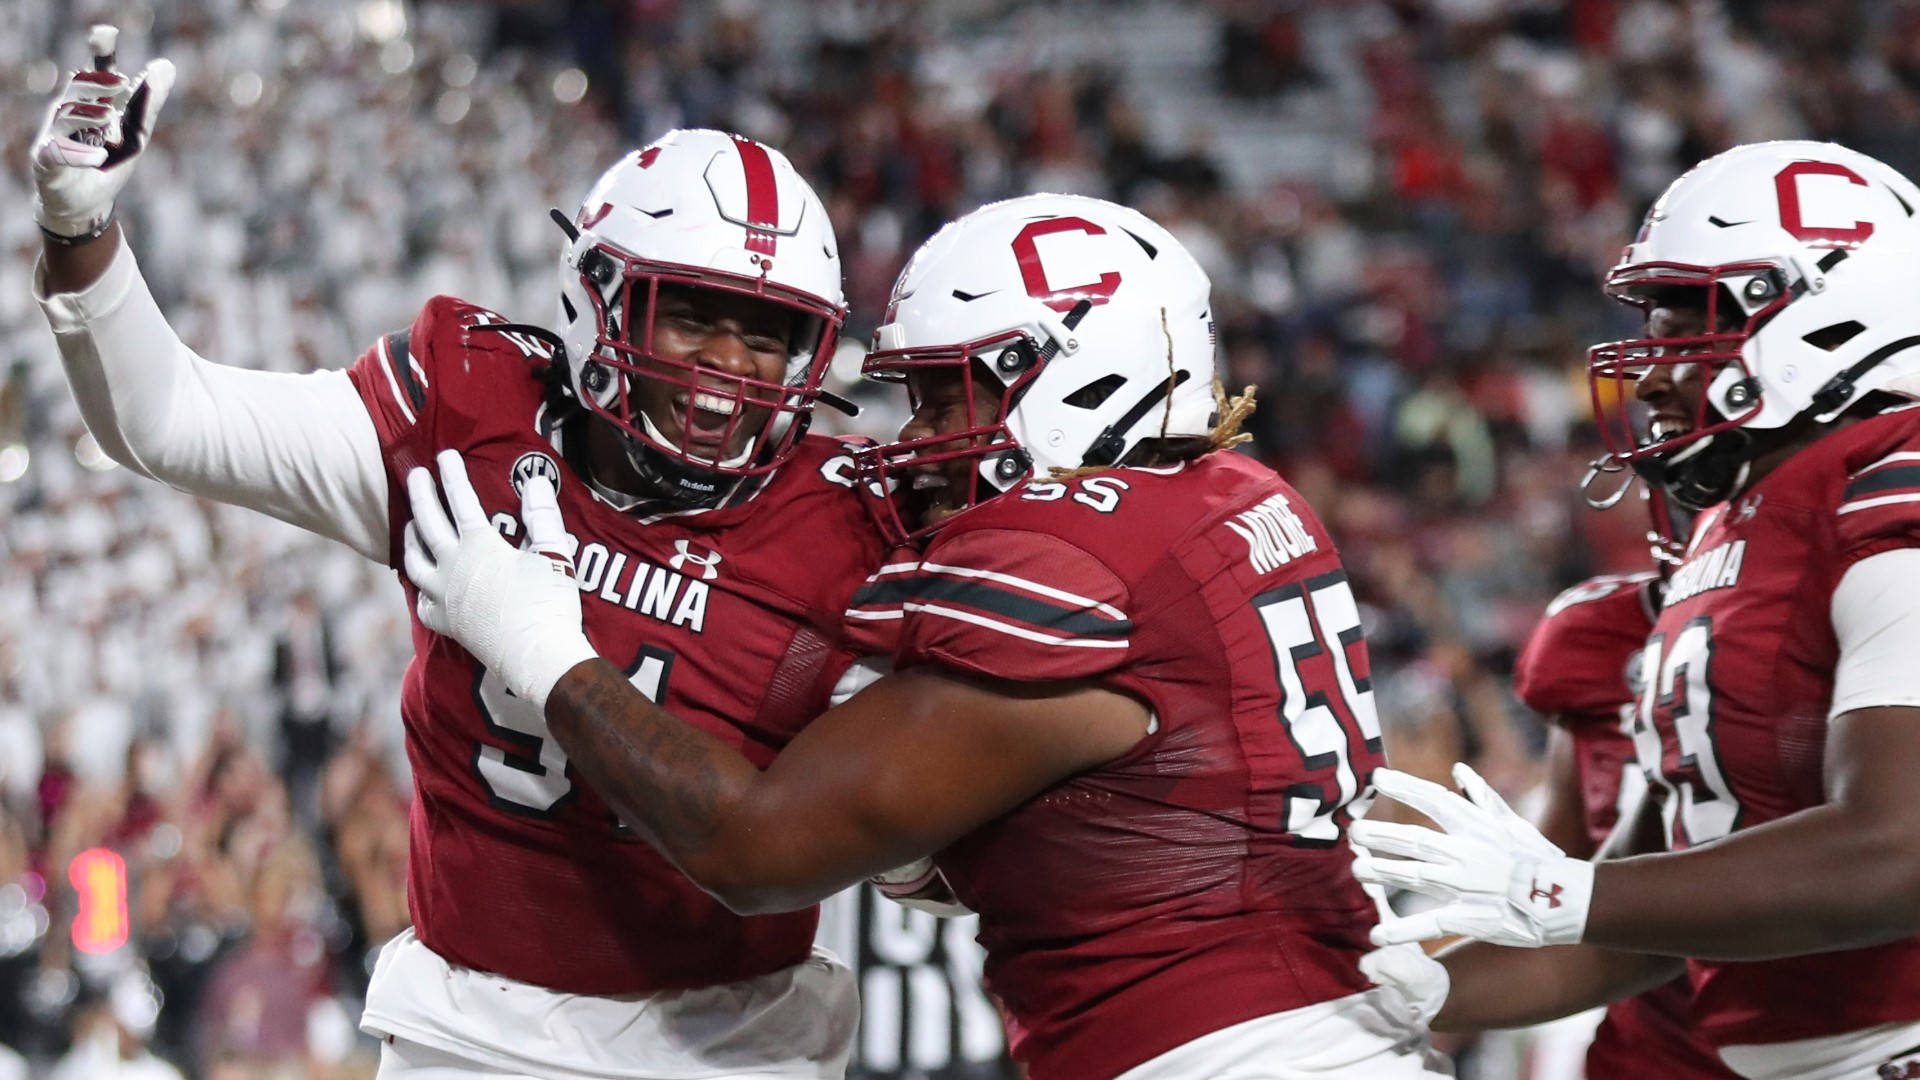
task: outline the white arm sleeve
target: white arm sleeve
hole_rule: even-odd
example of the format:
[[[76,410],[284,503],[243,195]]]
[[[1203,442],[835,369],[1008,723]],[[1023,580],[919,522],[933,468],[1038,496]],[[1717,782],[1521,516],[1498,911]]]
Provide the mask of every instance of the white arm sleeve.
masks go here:
[[[387,488],[378,437],[366,407],[344,370],[289,375],[210,364],[179,340],[154,301],[125,242],[101,278],[80,292],[46,295],[43,266],[35,270],[35,293],[52,327],[69,382],[91,434],[110,458],[127,468],[190,493],[254,509],[338,541],[383,564],[390,558]]]
[[[1871,555],[1847,569],[1831,598],[1831,621],[1840,649],[1828,719],[1859,708],[1882,706],[1920,706],[1920,607],[1920,595],[1913,584],[1920,579],[1920,548],[1900,548]]]

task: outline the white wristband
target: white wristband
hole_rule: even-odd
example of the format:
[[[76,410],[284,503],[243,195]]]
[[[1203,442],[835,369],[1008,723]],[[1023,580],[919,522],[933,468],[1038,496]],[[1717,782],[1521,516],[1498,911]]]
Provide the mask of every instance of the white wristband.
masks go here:
[[[599,656],[582,633],[576,632],[564,634],[544,635],[527,640],[511,662],[502,664],[509,687],[515,694],[531,702],[544,713],[546,702],[557,682],[571,669],[584,661],[595,659]]]

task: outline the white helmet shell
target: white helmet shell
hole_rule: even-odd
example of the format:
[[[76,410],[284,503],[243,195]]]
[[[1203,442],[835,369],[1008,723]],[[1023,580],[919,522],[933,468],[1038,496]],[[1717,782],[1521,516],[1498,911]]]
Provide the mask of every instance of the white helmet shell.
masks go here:
[[[1920,388],[1920,306],[1913,303],[1910,284],[1920,272],[1920,188],[1884,163],[1834,143],[1781,141],[1740,146],[1705,160],[1675,181],[1659,199],[1609,279],[1609,291],[1623,299],[1640,300],[1646,284],[1688,275],[1719,283],[1749,318],[1787,297],[1746,335],[1740,351],[1745,366],[1723,365],[1708,388],[1708,400],[1723,417],[1742,417],[1741,426],[1762,430],[1782,427],[1812,407],[1826,418],[1867,391],[1884,390],[1915,397]],[[1877,355],[1880,361],[1857,373],[1836,398],[1819,395],[1863,359]]]
[[[561,325],[572,387],[583,405],[622,426],[626,434],[702,468],[738,473],[763,472],[782,461],[803,426],[792,422],[810,409],[844,314],[840,261],[831,224],[819,198],[781,152],[740,136],[712,130],[677,130],[622,158],[593,184],[573,220],[578,233],[560,253]],[[776,405],[740,463],[687,458],[623,402],[626,380],[594,371],[595,365],[632,376],[662,377],[659,362],[636,366],[652,333],[638,313],[647,304],[647,286],[663,280],[754,295],[793,308],[806,317],[793,345]],[[696,372],[668,373],[665,378],[690,384]],[[740,380],[743,400],[751,389],[771,390],[749,380]],[[622,309],[627,295],[635,300],[631,314]]]
[[[918,250],[896,283],[885,321],[874,334],[876,351],[914,351],[981,341],[1018,331],[1040,345],[1057,344],[1001,418],[1013,440],[1029,454],[1036,470],[1116,463],[1144,439],[1209,434],[1214,420],[1214,336],[1208,276],[1166,229],[1131,208],[1089,197],[1041,194],[992,203],[946,226]],[[982,358],[1004,385],[1011,386],[1024,375],[993,356]],[[1091,305],[1071,328],[1065,321],[1082,302]],[[996,473],[988,478],[1003,491],[1012,481]],[[1105,390],[1079,394],[1096,382]]]

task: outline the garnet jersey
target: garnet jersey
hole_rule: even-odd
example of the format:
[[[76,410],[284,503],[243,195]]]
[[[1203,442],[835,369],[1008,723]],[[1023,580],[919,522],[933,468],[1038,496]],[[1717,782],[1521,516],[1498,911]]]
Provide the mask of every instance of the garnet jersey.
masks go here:
[[[1571,736],[1586,828],[1596,849],[1606,841],[1619,820],[1627,777],[1640,775],[1631,734],[1634,700],[1632,666],[1656,620],[1658,575],[1648,572],[1593,577],[1562,592],[1547,608],[1517,660],[1514,691],[1527,706],[1563,726]],[[1611,1005],[1587,1052],[1587,1075],[1594,1077],[1624,1076],[1657,1065],[1659,1076],[1676,1080],[1720,1080],[1735,1077],[1692,1027],[1689,1015],[1691,990],[1685,977]]]
[[[1011,1047],[1036,1078],[1111,1076],[1208,1033],[1253,1018],[1356,993],[1369,986],[1356,967],[1378,914],[1351,874],[1344,829],[1382,759],[1358,612],[1331,539],[1302,499],[1267,468],[1245,457],[1221,452],[1179,468],[1121,468],[1062,483],[1030,482],[968,512],[935,535],[919,559],[892,562],[857,596],[852,618],[900,623],[896,667],[925,664],[964,674],[1025,681],[1091,679],[1147,702],[1156,721],[1147,735],[1122,758],[1069,780],[957,841],[936,857],[959,899],[980,915],[987,984],[1008,1009]]]
[[[1657,608],[1652,595],[1658,576],[1650,572],[1627,575],[1605,575],[1588,579],[1562,592],[1548,607],[1515,664],[1514,691],[1528,707],[1562,725],[1572,737],[1586,828],[1595,847],[1604,843],[1620,817],[1624,772],[1635,760],[1630,728],[1634,696],[1629,687],[1629,666],[1651,630]]]
[[[1920,459],[1920,411],[1900,409],[1857,422],[1803,448],[1737,498],[1701,516],[1682,564],[1669,580],[1663,609],[1644,652],[1645,683],[1635,733],[1640,759],[1650,764],[1672,848],[1704,843],[1824,802],[1821,767],[1839,648],[1829,612],[1835,585],[1855,562],[1883,551],[1920,545],[1920,485],[1911,462]],[[1920,938],[1875,947],[1762,962],[1691,962],[1696,1018],[1717,1045],[1773,1043],[1848,1033],[1879,1024],[1920,1018]]]
[[[350,372],[375,421],[388,471],[395,563],[407,514],[404,475],[445,448],[461,451],[477,495],[507,539],[520,539],[518,483],[535,474],[554,482],[568,527],[581,543],[575,559],[587,637],[602,655],[623,665],[642,692],[764,766],[808,720],[826,709],[835,680],[849,661],[839,619],[849,597],[885,552],[849,482],[837,443],[812,438],[744,504],[704,513],[646,518],[598,500],[545,433],[544,346],[522,335],[482,329],[498,315],[439,296],[427,304],[409,332],[386,336]],[[609,808],[577,779],[536,708],[513,696],[453,641],[414,622],[415,655],[402,688],[402,716],[415,781],[408,880],[410,909],[420,941],[452,963],[564,992],[601,995],[642,993],[733,982],[796,964],[809,956],[815,910],[749,918],[732,914],[618,824]]]

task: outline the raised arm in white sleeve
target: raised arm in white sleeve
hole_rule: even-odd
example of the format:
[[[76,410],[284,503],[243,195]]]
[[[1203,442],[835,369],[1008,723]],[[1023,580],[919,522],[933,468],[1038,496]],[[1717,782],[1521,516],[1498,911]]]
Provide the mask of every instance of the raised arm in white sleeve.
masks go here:
[[[383,564],[390,558],[387,488],[378,436],[366,407],[343,369],[295,375],[236,368],[208,362],[181,342],[153,300],[128,246],[123,242],[105,274],[80,292],[46,294],[43,266],[36,269],[35,293],[52,327],[67,376],[88,427],[105,453],[121,465],[190,493],[254,509],[335,540]]]

